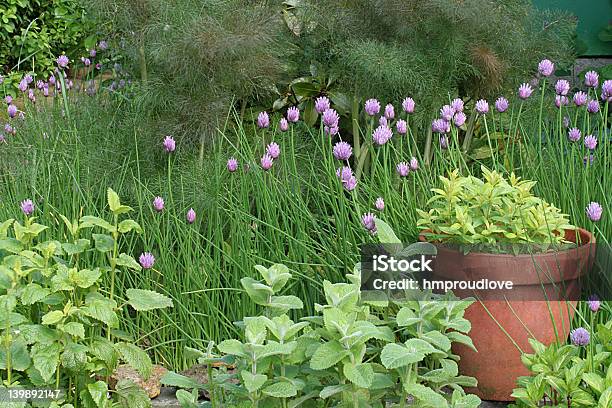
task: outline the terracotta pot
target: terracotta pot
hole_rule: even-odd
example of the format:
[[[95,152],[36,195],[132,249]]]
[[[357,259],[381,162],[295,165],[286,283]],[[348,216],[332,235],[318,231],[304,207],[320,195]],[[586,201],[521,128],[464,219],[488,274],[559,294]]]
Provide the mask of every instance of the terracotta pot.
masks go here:
[[[521,362],[519,349],[527,353],[534,353],[527,340],[532,337],[547,345],[554,342],[557,334],[562,342],[567,338],[576,302],[558,299],[578,299],[580,295],[580,277],[592,266],[595,240],[591,233],[583,229],[573,231],[567,230],[565,239],[582,244],[575,248],[557,252],[514,255],[506,254],[464,253],[435,243],[438,253],[433,264],[433,279],[464,280],[511,280],[515,285],[506,302],[499,295],[491,296],[492,292],[454,291],[460,296],[478,296],[481,300],[474,303],[466,310],[465,316],[472,324],[470,335],[478,352],[459,344],[453,347],[453,352],[461,357],[459,364],[462,374],[478,378],[478,389],[467,389],[485,400],[512,401],[511,394],[516,385],[517,377],[531,374]],[[566,290],[561,296],[554,289],[563,286]],[[551,302],[544,301],[543,286]],[[422,234],[418,240],[427,241]]]

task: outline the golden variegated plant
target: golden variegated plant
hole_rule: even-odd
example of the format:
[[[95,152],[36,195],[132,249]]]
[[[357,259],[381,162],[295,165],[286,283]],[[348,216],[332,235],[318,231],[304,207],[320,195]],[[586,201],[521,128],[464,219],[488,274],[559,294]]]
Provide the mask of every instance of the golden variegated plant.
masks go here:
[[[565,239],[565,230],[576,229],[569,222],[568,216],[559,209],[531,193],[536,181],[522,180],[513,173],[506,179],[498,172],[489,170],[482,166],[483,180],[473,176],[460,176],[457,169],[447,177],[440,176],[442,186],[431,189],[434,194],[428,201],[429,211],[417,210],[419,215],[418,226],[429,240],[458,244],[471,244],[504,251],[507,247],[515,251],[518,245],[523,244],[547,250],[551,245],[557,247],[568,242]]]

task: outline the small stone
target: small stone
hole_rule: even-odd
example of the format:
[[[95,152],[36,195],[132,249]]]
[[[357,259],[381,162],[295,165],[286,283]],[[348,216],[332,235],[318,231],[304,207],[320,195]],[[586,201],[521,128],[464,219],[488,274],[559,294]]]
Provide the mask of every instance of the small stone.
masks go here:
[[[123,379],[132,381],[147,392],[148,396],[152,399],[156,397],[160,394],[161,386],[161,378],[168,370],[160,365],[153,365],[150,377],[146,380],[133,368],[128,365],[119,365],[110,378],[109,383],[110,388],[113,390],[117,382]]]

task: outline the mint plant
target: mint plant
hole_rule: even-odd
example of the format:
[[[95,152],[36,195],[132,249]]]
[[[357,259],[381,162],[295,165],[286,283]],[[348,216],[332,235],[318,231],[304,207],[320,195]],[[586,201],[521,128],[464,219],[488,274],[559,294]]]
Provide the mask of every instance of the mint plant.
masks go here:
[[[588,407],[607,408],[612,407],[612,320],[604,324],[599,324],[586,348],[572,344],[559,345],[555,343],[547,347],[536,340],[530,338],[530,343],[535,353],[522,355],[523,364],[534,374],[531,376],[518,378],[518,386],[511,395],[517,399],[514,407],[523,408],[527,407],[534,408],[544,405],[549,406],[584,408]]]
[[[460,176],[458,169],[451,172],[448,177],[440,176],[442,188],[432,188],[433,195],[428,202],[430,209],[426,211],[417,209],[419,217],[417,224],[429,240],[455,244],[467,244],[476,245],[496,251],[506,251],[510,248],[517,249],[517,244],[530,244],[540,246],[542,250],[568,243],[565,239],[565,230],[576,228],[569,223],[567,215],[561,213],[559,209],[540,198],[533,195],[531,191],[536,181],[523,180],[512,173],[507,181],[499,172],[489,170],[482,165],[483,180],[470,176]]]
[[[326,303],[315,305],[316,314],[296,323],[288,315],[288,311],[302,309],[303,305],[298,297],[278,295],[291,277],[287,266],[276,264],[268,268],[256,266],[264,281],[244,277],[241,284],[253,301],[263,307],[262,316],[244,318],[240,325],[244,330],[244,342],[233,338],[218,344],[219,356],[208,350],[199,354],[198,362],[235,362],[235,374],[210,370],[208,384],[198,384],[193,380],[175,373],[168,373],[162,380],[165,384],[195,390],[191,392],[180,390],[177,394],[183,406],[188,408],[229,406],[252,407],[366,407],[405,406],[410,396],[424,407],[477,407],[481,401],[475,396],[465,394],[461,386],[476,386],[475,379],[458,375],[457,358],[451,351],[452,341],[474,346],[466,334],[471,327],[462,312],[472,302],[430,295],[427,301],[414,301],[369,305],[361,300],[359,265],[347,277],[349,283],[322,282]],[[197,389],[207,389],[212,399],[199,404]]]
[[[108,189],[108,204],[112,217],[112,223],[95,216],[83,216],[77,221],[60,215],[70,238],[67,242],[59,241],[62,232],[37,223],[35,217],[26,216],[23,224],[12,218],[0,224],[0,371],[3,387],[49,387],[68,390],[65,399],[53,404],[64,407],[81,406],[103,408],[114,406],[137,407],[150,406],[146,393],[130,381],[120,380],[113,391],[114,402],[108,399],[109,388],[103,378],[108,378],[122,361],[132,366],[145,378],[150,375],[152,364],[148,354],[130,341],[115,341],[113,334],[119,327],[119,313],[128,304],[139,312],[172,306],[172,300],[161,294],[147,290],[127,289],[127,299],[117,299],[114,293],[115,274],[121,271],[128,273],[140,272],[141,267],[131,255],[119,252],[120,242],[124,235],[134,232],[141,233],[141,228],[134,220],[122,218],[133,209],[121,204],[117,193]],[[102,288],[103,275],[110,275],[110,289]],[[108,263],[97,262],[105,257]]]

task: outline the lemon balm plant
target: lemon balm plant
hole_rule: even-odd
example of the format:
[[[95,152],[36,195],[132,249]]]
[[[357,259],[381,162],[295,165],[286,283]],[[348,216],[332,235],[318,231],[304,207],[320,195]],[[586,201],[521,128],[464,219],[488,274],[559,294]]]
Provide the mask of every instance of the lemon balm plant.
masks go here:
[[[133,289],[126,290],[127,299],[117,299],[113,289],[114,276],[118,271],[137,272],[142,268],[132,256],[119,252],[119,244],[125,234],[142,232],[138,222],[124,217],[132,208],[121,204],[117,193],[108,189],[108,204],[112,217],[112,222],[93,216],[85,216],[73,221],[60,214],[67,231],[68,240],[60,240],[62,229],[52,229],[36,222],[32,200],[23,201],[24,222],[10,219],[0,224],[0,361],[1,387],[45,387],[68,390],[64,398],[56,403],[64,407],[82,406],[102,408],[114,406],[144,407],[150,404],[147,394],[130,381],[122,380],[114,387],[114,402],[108,399],[108,384],[101,380],[110,376],[121,361],[131,365],[145,378],[150,375],[152,364],[148,354],[130,341],[115,341],[113,334],[118,329],[121,309],[129,305],[137,311],[145,311],[173,306],[171,299],[152,291]],[[102,288],[103,275],[110,275],[111,288]]]
[[[222,373],[214,375],[210,372],[208,384],[196,384],[192,379],[170,372],[161,380],[167,384],[187,388],[203,388],[208,390],[211,400],[198,405],[196,392],[179,391],[176,396],[181,398],[185,407],[355,407],[407,406],[408,397],[423,407],[457,407],[476,408],[480,403],[480,398],[463,392],[463,386],[476,386],[474,378],[459,375],[455,356],[451,351],[451,344],[458,341],[473,347],[468,335],[470,324],[463,316],[464,309],[472,302],[449,297],[432,297],[383,305],[389,310],[377,310],[381,305],[373,306],[361,301],[359,268],[347,276],[348,282],[334,283],[323,281],[325,304],[315,304],[316,314],[296,323],[287,315],[288,311],[304,307],[299,297],[278,295],[291,277],[288,268],[280,263],[267,268],[257,265],[264,281],[244,278],[241,283],[251,299],[264,308],[260,316],[246,317],[239,325],[244,328],[244,341],[233,339],[223,341],[217,347],[222,356],[200,361],[234,361],[236,368],[235,374]]]
[[[489,170],[482,165],[483,180],[473,176],[460,176],[458,169],[451,172],[448,177],[440,176],[442,187],[431,189],[434,194],[428,202],[430,207],[429,211],[417,210],[420,217],[417,224],[427,239],[456,244],[468,244],[473,248],[485,248],[499,253],[509,249],[520,250],[519,244],[530,244],[531,248],[537,246],[544,250],[551,246],[558,246],[569,243],[565,238],[565,231],[576,228],[569,223],[568,217],[557,208],[531,193],[536,181],[522,180],[513,173],[506,179],[498,172]]]
[[[546,344],[562,340],[567,336],[580,292],[580,280],[592,264],[594,252],[594,239],[591,233],[570,224],[567,216],[557,208],[531,192],[536,182],[521,179],[512,173],[507,180],[500,174],[482,167],[483,180],[472,176],[462,177],[456,169],[447,177],[441,177],[442,187],[432,189],[434,195],[427,203],[432,207],[427,211],[417,210],[420,217],[416,224],[422,230],[419,240],[432,242],[438,249],[432,276],[455,280],[471,280],[498,279],[513,282],[513,289],[500,294],[478,292],[479,301],[468,308],[465,313],[474,328],[473,343],[480,352],[458,347],[463,373],[477,377],[480,386],[477,395],[485,399],[510,400],[515,378],[528,374],[521,362],[521,355],[531,348],[530,338]],[[505,362],[505,374],[499,375],[492,367],[500,360]]]

